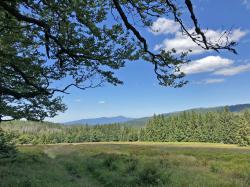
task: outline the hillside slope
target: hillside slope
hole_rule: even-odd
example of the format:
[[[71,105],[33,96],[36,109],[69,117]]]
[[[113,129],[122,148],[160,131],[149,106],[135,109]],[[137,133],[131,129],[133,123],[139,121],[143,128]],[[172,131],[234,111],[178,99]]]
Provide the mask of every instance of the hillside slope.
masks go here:
[[[118,123],[122,123],[133,120],[133,118],[130,118],[122,116],[117,116],[113,117],[102,117],[98,118],[84,119],[77,120],[64,123],[66,125],[86,125],[84,124],[93,125],[98,125],[96,124],[100,125],[107,124]]]
[[[162,114],[165,116],[177,115],[178,114],[182,112],[193,112],[191,111],[198,112],[202,112],[200,113],[208,112],[212,112],[221,111],[225,109],[226,108],[228,108],[230,112],[240,112],[246,110],[250,110],[250,104],[236,104],[238,105],[233,105],[221,106],[215,107],[201,108],[197,108],[189,109],[181,111],[166,113]],[[144,118],[140,118],[136,119],[123,123],[126,126],[131,126],[135,127],[140,128],[146,125],[146,122],[152,117],[142,117]]]

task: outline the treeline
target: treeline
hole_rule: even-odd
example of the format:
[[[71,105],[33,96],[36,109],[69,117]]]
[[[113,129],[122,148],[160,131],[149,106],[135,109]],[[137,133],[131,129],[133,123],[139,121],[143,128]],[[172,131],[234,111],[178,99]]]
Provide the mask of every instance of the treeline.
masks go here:
[[[66,143],[94,142],[109,141],[138,141],[138,129],[130,127],[125,127],[118,124],[113,124],[90,126],[86,125],[80,126],[67,126],[45,122],[26,122],[14,121],[12,122],[8,122],[0,124],[0,128],[2,128],[8,135],[12,137],[14,143],[19,144],[43,144]]]
[[[127,127],[120,124],[113,124],[97,126],[72,126],[56,125],[51,123],[23,122],[22,123],[17,121],[0,124],[0,125],[17,144],[38,144],[61,143],[95,142],[106,141],[146,141],[169,142],[206,142],[232,144],[250,145],[250,112],[248,111],[241,113],[233,113],[226,110],[219,112],[209,112],[205,113],[195,112],[185,112],[171,116],[166,117],[162,115],[156,115],[149,120],[144,128],[139,129],[137,128]]]
[[[147,123],[146,128],[140,130],[140,141],[148,141],[171,142],[203,142],[220,143],[231,144],[250,145],[250,112],[248,111],[241,113],[236,114],[228,111],[226,108],[224,111],[218,112],[196,113],[198,112],[184,112],[174,116],[164,117],[163,115],[155,116]]]

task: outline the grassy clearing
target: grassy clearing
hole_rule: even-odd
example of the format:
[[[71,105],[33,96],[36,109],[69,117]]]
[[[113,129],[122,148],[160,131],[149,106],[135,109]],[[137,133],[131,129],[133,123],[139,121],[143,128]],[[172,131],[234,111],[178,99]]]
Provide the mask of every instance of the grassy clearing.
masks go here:
[[[42,187],[51,186],[55,187],[68,186],[110,186],[195,186],[233,186],[250,186],[250,147],[243,148],[233,145],[193,143],[96,143],[73,144],[22,146],[19,147],[20,153],[15,160],[5,159],[0,161],[0,187],[19,186],[23,187],[32,186]]]

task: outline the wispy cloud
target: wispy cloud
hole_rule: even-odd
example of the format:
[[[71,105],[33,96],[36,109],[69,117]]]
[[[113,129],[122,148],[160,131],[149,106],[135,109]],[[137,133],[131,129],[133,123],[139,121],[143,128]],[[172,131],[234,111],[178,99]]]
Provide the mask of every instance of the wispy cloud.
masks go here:
[[[214,72],[213,74],[217,75],[230,76],[238,74],[245,72],[250,71],[250,64],[243,64],[245,65],[234,66],[226,68],[221,69]]]
[[[100,101],[98,101],[98,104],[105,104],[107,102],[103,100]]]
[[[208,78],[210,79],[205,79],[200,81],[196,81],[193,83],[198,84],[212,84],[221,83],[225,82],[225,79],[219,78]]]
[[[250,9],[250,0],[242,0],[242,4],[245,5],[246,8],[249,9]]]
[[[210,79],[206,79],[204,80],[204,84],[208,84],[221,83],[225,81],[225,79],[217,79],[213,78],[215,79],[212,78]]]
[[[250,38],[248,39],[246,39],[241,42],[245,44],[246,43],[250,43]]]
[[[221,56],[207,56],[207,57],[197,60],[195,60],[187,64],[185,64],[180,67],[180,71],[186,74],[193,74],[207,72],[212,72],[221,68],[229,66],[233,64],[233,61],[229,59],[220,57]]]
[[[78,103],[82,101],[81,99],[76,99],[73,101]]]

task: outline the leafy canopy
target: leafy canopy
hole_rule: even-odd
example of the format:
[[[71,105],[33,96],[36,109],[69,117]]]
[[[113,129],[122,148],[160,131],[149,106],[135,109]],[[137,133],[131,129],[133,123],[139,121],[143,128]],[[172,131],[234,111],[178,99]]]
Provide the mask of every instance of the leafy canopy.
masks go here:
[[[184,53],[180,55],[175,54],[175,50],[167,51],[162,50],[158,53],[150,51],[148,42],[137,26],[150,27],[155,18],[166,16],[171,16],[179,24],[184,34],[191,38],[196,44],[207,50],[217,50],[225,49],[234,52],[234,42],[227,42],[222,45],[211,43],[200,28],[194,12],[191,0],[186,0],[183,4],[170,0],[62,0],[58,1],[52,0],[15,0],[11,1],[1,0],[0,7],[0,120],[26,118],[30,120],[42,120],[46,117],[53,117],[59,112],[63,112],[66,108],[59,93],[66,93],[70,87],[76,87],[80,89],[92,88],[100,86],[107,82],[114,85],[122,84],[121,80],[113,72],[125,66],[125,62],[141,59],[153,64],[155,73],[160,85],[167,86],[180,87],[186,84],[183,73],[179,72],[179,66],[186,62]],[[181,18],[181,11],[180,7],[185,7],[189,12],[194,29],[193,34],[186,27]]]

